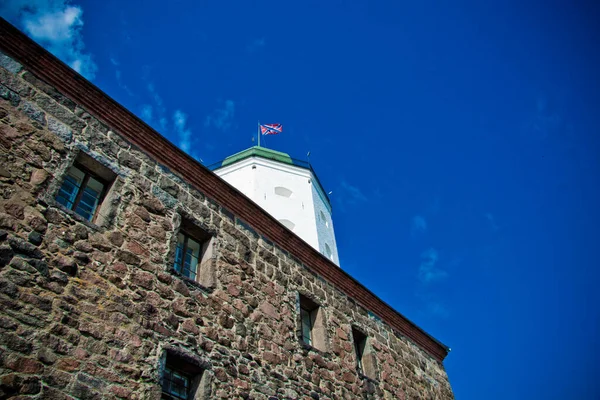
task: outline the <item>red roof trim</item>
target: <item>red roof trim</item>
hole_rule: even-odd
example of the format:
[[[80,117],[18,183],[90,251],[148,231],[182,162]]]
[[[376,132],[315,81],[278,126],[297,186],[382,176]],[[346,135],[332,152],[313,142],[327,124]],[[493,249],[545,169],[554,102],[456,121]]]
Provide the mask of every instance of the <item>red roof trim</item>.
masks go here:
[[[116,131],[123,137],[190,183],[211,198],[298,259],[310,269],[334,285],[347,295],[375,314],[392,327],[410,339],[436,359],[442,361],[448,353],[448,349],[398,312],[377,297],[373,293],[294,234],[283,228],[276,220],[234,188],[183,152],[157,132],[98,88],[26,36],[0,17],[0,48],[8,55],[20,63],[29,71],[84,108],[90,113]]]

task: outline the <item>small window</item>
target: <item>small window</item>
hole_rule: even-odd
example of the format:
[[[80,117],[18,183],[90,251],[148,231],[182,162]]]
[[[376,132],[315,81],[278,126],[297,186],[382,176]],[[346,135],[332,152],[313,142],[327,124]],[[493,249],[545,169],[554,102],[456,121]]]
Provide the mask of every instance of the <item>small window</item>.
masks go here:
[[[67,173],[60,188],[56,196],[56,201],[68,209],[72,210],[85,219],[92,222],[96,219],[99,208],[116,176],[113,172],[101,165],[90,157],[85,155],[80,155],[77,160]]]
[[[291,197],[293,192],[290,190],[284,187],[279,186],[274,189],[275,194],[288,198]]]
[[[301,317],[302,335],[302,339],[306,344],[313,345],[313,335],[312,331],[315,323],[318,307],[313,307],[312,303],[310,306],[306,300],[304,303],[301,303],[301,311],[300,309]]]
[[[208,233],[187,220],[183,219],[180,229],[177,235],[177,241],[175,249],[175,253],[173,269],[184,276],[205,286],[210,287],[214,286],[213,267],[214,262],[213,251],[213,243],[212,236]]]
[[[176,399],[188,399],[190,388],[190,376],[181,371],[175,369],[171,366],[166,366],[163,375],[163,383],[162,388],[164,396],[162,397],[169,399],[171,398]]]
[[[321,220],[327,226],[325,227],[329,227],[329,224],[326,216],[324,212],[322,211],[323,210],[319,211],[319,216]]]
[[[201,244],[190,236],[185,232],[179,232],[176,250],[174,269],[178,272],[191,279],[196,281],[199,259],[200,261]]]
[[[333,260],[333,255],[330,247],[326,242],[324,245],[324,255],[328,258],[332,260]]]
[[[363,357],[366,345],[367,337],[361,332],[353,328],[352,335],[353,335],[354,345],[355,352],[357,365],[359,372],[363,373]]]
[[[288,229],[293,231],[295,226],[295,224],[291,221],[287,219],[280,219],[279,222],[283,224]]]
[[[376,370],[375,355],[366,335],[359,330],[353,327],[352,330],[352,337],[354,342],[354,346],[356,359],[357,369],[359,373],[370,378],[376,378]]]
[[[320,350],[326,350],[325,327],[323,313],[322,309],[316,303],[304,296],[300,294],[300,339],[306,344]]]
[[[187,355],[185,356],[167,351],[165,363],[162,372],[161,380],[162,394],[161,398],[164,400],[207,398],[201,391],[200,386],[201,379],[203,379],[203,369],[198,361]]]

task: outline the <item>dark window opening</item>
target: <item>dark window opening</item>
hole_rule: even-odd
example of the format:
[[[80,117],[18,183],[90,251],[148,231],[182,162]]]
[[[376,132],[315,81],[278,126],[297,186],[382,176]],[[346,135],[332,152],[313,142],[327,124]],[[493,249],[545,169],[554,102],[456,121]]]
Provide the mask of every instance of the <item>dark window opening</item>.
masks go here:
[[[203,376],[203,368],[200,367],[197,362],[191,362],[188,357],[167,351],[165,363],[161,378],[162,394],[162,400],[192,399],[200,397],[204,399],[207,396],[202,396],[202,392],[198,394],[201,379]]]
[[[362,375],[371,379],[376,379],[377,375],[377,362],[375,352],[368,336],[361,331],[354,327],[352,327],[352,335],[355,352],[357,367],[357,371]]]
[[[359,372],[364,374],[363,359],[367,342],[367,337],[361,332],[353,328],[352,333],[353,338],[356,357],[357,365]]]

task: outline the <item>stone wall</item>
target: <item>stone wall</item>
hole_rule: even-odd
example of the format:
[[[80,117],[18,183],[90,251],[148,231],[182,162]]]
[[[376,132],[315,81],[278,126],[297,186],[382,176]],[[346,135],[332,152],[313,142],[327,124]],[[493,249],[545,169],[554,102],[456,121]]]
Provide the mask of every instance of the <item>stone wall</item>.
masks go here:
[[[301,263],[297,258],[277,246],[173,172],[153,160],[83,108],[7,56],[0,56],[0,398],[16,396],[50,399],[82,398],[87,399],[115,398],[158,399],[165,354],[179,354],[202,366],[202,382],[196,398],[293,399],[381,398],[390,399],[453,399],[452,392],[442,363]],[[54,200],[66,172],[83,153],[117,175],[95,223],[89,223]],[[175,241],[183,217],[213,236],[212,280],[202,285],[178,274],[172,267]],[[325,348],[315,349],[299,340],[299,294],[317,303],[324,318]],[[351,328],[359,328],[368,338],[377,372],[369,378],[357,372]]]

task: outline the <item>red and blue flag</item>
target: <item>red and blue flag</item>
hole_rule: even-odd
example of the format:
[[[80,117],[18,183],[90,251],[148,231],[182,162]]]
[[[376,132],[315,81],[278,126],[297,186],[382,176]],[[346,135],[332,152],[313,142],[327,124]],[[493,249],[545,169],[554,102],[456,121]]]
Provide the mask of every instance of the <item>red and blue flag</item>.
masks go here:
[[[282,132],[282,124],[260,124],[260,128],[262,136],[263,135],[273,135],[278,134]]]

